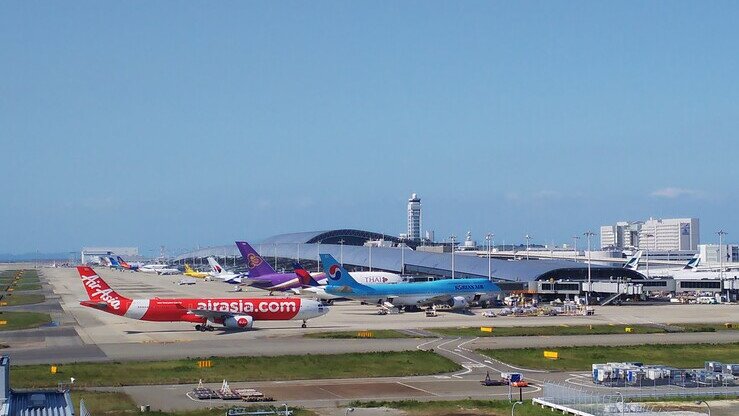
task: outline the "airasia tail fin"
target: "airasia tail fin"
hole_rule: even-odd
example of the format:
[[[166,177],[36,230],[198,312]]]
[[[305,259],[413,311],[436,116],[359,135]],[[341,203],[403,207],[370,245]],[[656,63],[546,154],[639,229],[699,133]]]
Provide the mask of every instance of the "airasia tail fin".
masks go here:
[[[77,266],[78,271],[90,301],[80,302],[84,305],[101,309],[111,308],[115,312],[125,312],[131,300],[120,295],[112,289],[109,286],[91,267],[85,266]]]

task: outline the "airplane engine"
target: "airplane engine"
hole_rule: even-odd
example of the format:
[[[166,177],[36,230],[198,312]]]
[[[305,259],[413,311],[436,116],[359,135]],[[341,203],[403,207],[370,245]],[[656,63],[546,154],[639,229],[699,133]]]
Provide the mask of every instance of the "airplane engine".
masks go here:
[[[225,328],[238,329],[251,329],[254,321],[252,316],[247,315],[235,315],[224,320],[223,324]]]
[[[469,303],[464,296],[456,296],[451,299],[447,302],[449,306],[453,309],[464,309],[469,307]]]

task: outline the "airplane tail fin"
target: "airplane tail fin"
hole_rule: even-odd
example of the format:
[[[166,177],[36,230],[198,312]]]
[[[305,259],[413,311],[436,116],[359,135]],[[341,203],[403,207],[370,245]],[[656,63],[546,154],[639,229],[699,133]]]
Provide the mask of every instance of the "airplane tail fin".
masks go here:
[[[693,258],[691,258],[688,262],[683,268],[683,270],[696,270],[700,262],[700,254],[696,253]]]
[[[274,274],[277,272],[269,264],[269,262],[265,261],[247,242],[241,241],[237,241],[236,244],[248,267],[250,277],[254,278],[265,275]]]
[[[120,295],[112,289],[109,286],[103,279],[99,277],[95,271],[91,267],[85,266],[77,266],[78,272],[88,295],[90,301],[106,303],[114,309],[119,310],[122,306],[123,303],[131,300]]]
[[[120,265],[124,268],[127,269],[131,269],[131,266],[126,262],[119,256],[117,256],[117,260]]]
[[[207,259],[210,266],[214,274],[219,275],[217,274],[221,274],[225,271],[215,259],[214,257],[208,257]]]
[[[623,267],[627,269],[633,270],[637,270],[640,259],[643,253],[643,250],[639,250],[631,256],[624,265]]]
[[[308,271],[303,268],[298,262],[293,264],[294,272],[298,277],[302,286],[305,287],[312,287],[319,286],[319,284]]]
[[[185,263],[184,268],[184,269],[186,273],[191,273],[195,271],[190,267],[190,265],[189,264]]]
[[[321,263],[322,267],[328,278],[328,285],[339,285],[357,288],[364,287],[366,286],[359,283],[329,254],[320,254]]]
[[[121,266],[121,265],[114,257],[110,256],[108,258],[110,262],[112,267],[120,268]]]

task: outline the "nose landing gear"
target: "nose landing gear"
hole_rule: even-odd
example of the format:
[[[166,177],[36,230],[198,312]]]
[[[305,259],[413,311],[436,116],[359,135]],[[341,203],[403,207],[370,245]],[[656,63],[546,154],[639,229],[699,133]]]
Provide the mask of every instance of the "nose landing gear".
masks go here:
[[[301,326],[303,328],[307,328],[307,321],[305,320],[303,320],[303,322]]]
[[[201,325],[202,324],[198,324],[195,326],[195,330],[198,331],[203,332],[210,331],[214,331],[215,328],[213,326],[205,324]]]

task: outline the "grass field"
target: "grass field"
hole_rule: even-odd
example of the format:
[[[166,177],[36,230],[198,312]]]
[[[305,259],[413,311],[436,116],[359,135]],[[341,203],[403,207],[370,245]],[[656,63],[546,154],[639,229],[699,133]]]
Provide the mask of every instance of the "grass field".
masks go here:
[[[620,362],[631,361],[642,362],[646,364],[659,364],[672,366],[680,368],[702,368],[705,361],[712,360],[724,362],[736,362],[739,358],[739,343],[731,344],[693,344],[671,345],[609,346],[568,347],[550,349],[559,353],[560,358],[556,360],[544,359],[542,348],[486,350],[478,351],[508,364],[523,368],[565,371],[590,370],[593,363]]]
[[[441,401],[432,401],[424,402],[412,400],[394,401],[357,401],[350,403],[349,407],[362,408],[368,408],[385,407],[402,410],[413,416],[481,415],[504,416],[510,415],[512,404],[505,400],[469,400]],[[533,405],[528,399],[522,404],[516,405],[515,414],[521,416],[552,416],[551,410],[545,409]]]
[[[51,322],[50,314],[33,312],[11,311],[0,311],[0,321],[5,321],[5,324],[0,325],[0,331],[9,330],[14,330],[34,328],[47,324]]]
[[[72,392],[72,398],[77,415],[80,399],[84,399],[85,405],[92,415],[117,416],[131,416],[140,413],[140,410],[135,402],[127,394],[119,392],[102,392],[78,390]],[[205,408],[198,410],[172,412],[162,412],[157,409],[152,409],[148,414],[155,416],[224,416],[226,407],[216,407],[212,409]],[[253,411],[260,410],[271,410],[275,404],[266,403],[261,405],[255,405],[245,406]],[[296,408],[290,408],[295,416],[314,416],[315,413],[302,409]],[[232,404],[235,407],[242,407],[240,402]],[[282,410],[285,408],[279,405],[278,410]]]
[[[625,327],[631,327],[634,334],[664,333],[668,331],[664,328],[652,325],[579,325],[573,326],[562,325],[558,326],[531,326],[497,327],[493,326],[493,332],[482,332],[479,327],[436,328],[428,330],[445,336],[482,337],[526,336],[581,335],[622,334],[626,334]]]
[[[197,383],[200,378],[205,382],[219,382],[224,379],[231,381],[281,380],[425,375],[451,372],[461,369],[457,364],[432,352],[420,351],[394,352],[353,353],[330,355],[302,355],[267,357],[235,357],[209,358],[213,364],[213,368],[198,368],[196,359],[142,362],[78,363],[61,365],[56,375],[50,374],[49,365],[15,366],[13,370],[12,387],[17,388],[56,386],[58,382],[74,377],[76,385],[81,387],[102,386]]]
[[[13,306],[34,304],[44,302],[46,296],[39,294],[26,294],[11,292],[13,293],[0,293],[1,298],[0,301],[1,303],[8,303],[2,306]]]
[[[396,330],[373,330],[371,331],[345,331],[325,332],[309,333],[304,335],[305,338],[328,339],[382,339],[405,338],[419,338]],[[371,332],[371,337],[366,336],[361,336],[361,333]]]

